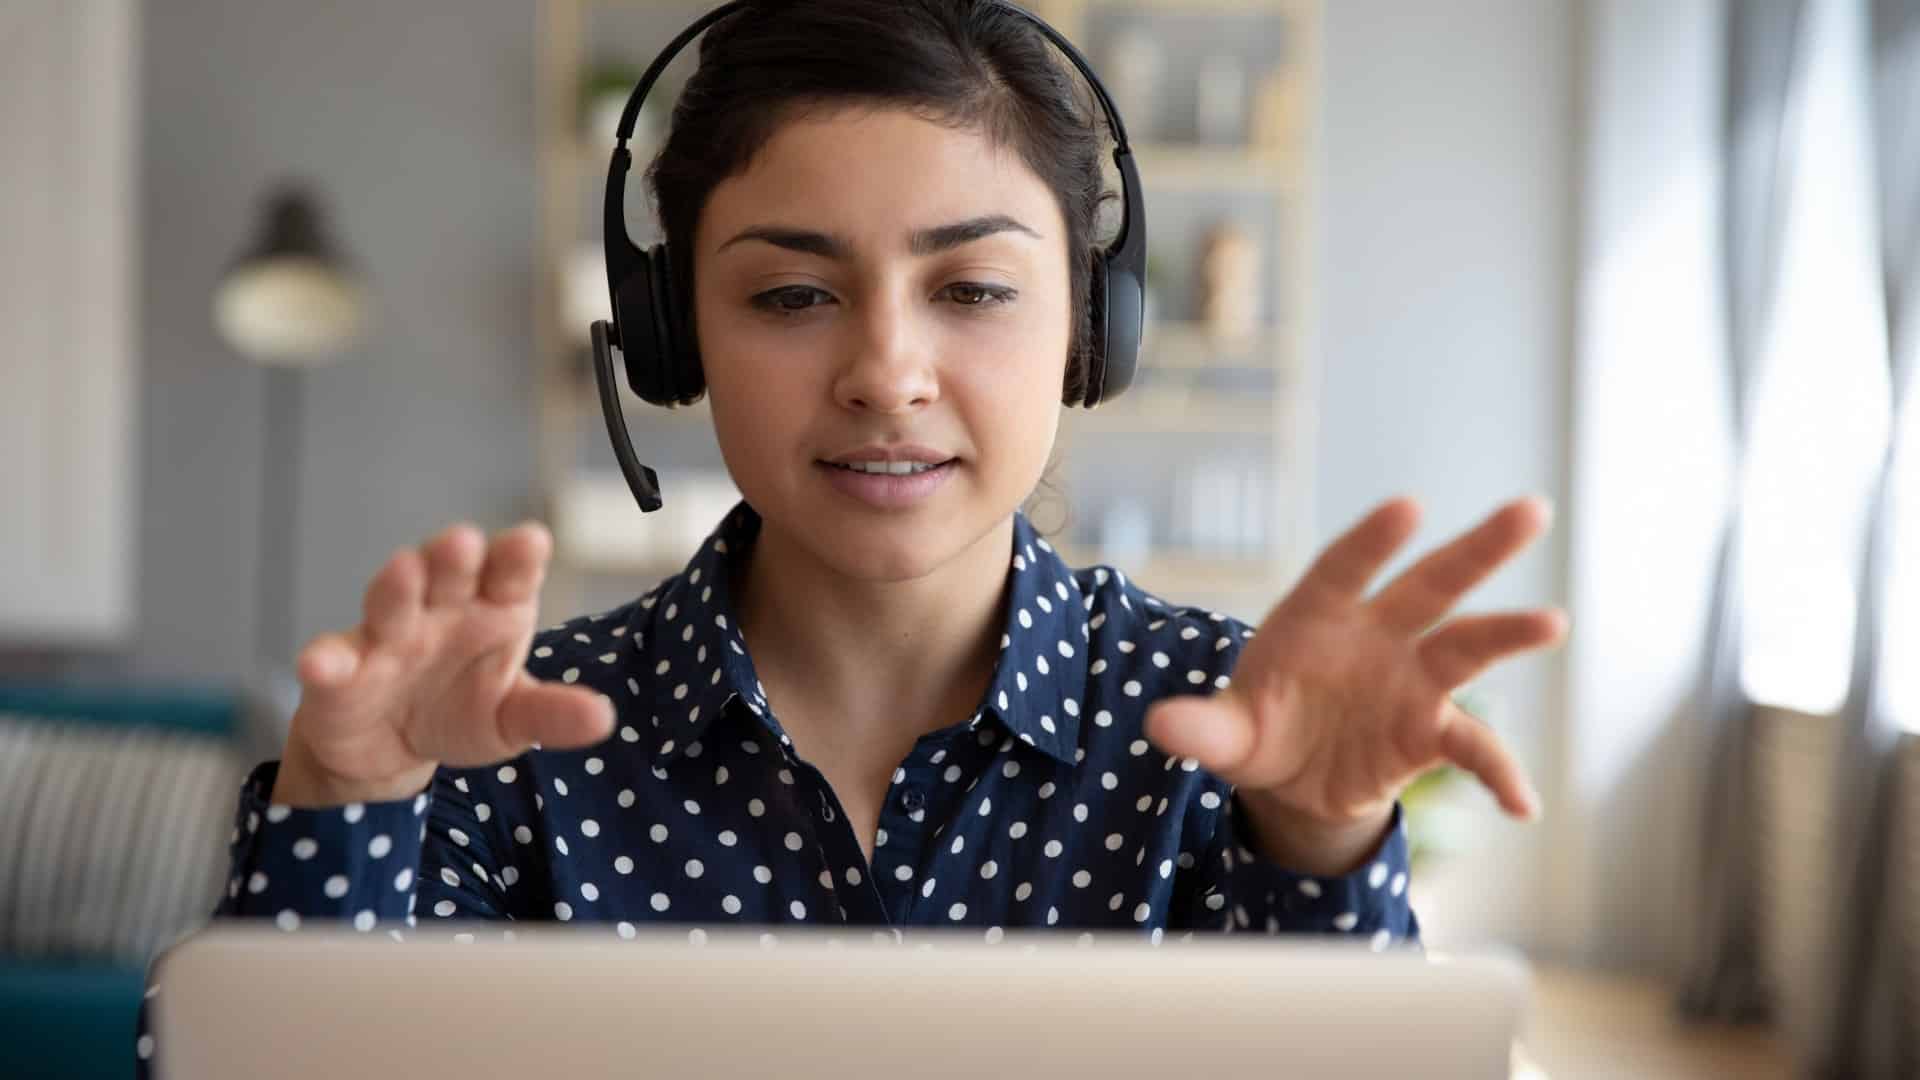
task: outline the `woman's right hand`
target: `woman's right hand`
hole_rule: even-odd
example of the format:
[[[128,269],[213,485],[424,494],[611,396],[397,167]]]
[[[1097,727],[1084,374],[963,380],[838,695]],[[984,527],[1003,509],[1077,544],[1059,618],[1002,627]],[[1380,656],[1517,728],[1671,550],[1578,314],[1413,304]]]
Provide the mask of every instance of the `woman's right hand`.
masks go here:
[[[535,680],[524,667],[537,621],[538,598],[553,544],[548,530],[537,522],[527,522],[489,538],[465,522],[451,526],[422,546],[399,548],[367,586],[362,624],[348,632],[316,635],[300,652],[295,668],[303,688],[271,801],[306,807],[401,799],[424,790],[438,766],[476,767],[515,757],[534,743],[556,750],[589,746],[608,738],[614,723],[613,705],[596,689]]]

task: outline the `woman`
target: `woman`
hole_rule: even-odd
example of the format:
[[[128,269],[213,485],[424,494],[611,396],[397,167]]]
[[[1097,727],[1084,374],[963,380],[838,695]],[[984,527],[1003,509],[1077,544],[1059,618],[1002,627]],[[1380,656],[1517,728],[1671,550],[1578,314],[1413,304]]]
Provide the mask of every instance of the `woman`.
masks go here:
[[[1067,568],[1019,511],[1053,448],[1062,393],[1085,375],[1093,221],[1101,195],[1099,130],[1041,34],[1023,19],[976,0],[819,0],[759,7],[711,27],[650,180],[689,300],[720,447],[744,497],[682,572],[628,605],[535,632],[536,599],[552,541],[536,523],[488,538],[464,524],[395,554],[368,585],[362,625],[312,640],[298,657],[304,693],[283,756],[250,775],[237,810],[229,891],[216,914],[346,922],[365,932],[430,919],[505,918],[684,924],[789,923],[974,926],[992,941],[1008,927],[1113,928],[1152,935],[1238,929],[1356,934],[1380,947],[1416,936],[1396,794],[1417,773],[1448,759],[1480,776],[1514,815],[1533,813],[1533,793],[1505,748],[1446,696],[1499,658],[1556,643],[1566,628],[1554,610],[1462,618],[1430,631],[1460,597],[1544,530],[1547,508],[1535,499],[1512,503],[1369,599],[1362,592],[1416,526],[1414,503],[1389,501],[1335,542],[1260,627],[1149,596],[1116,570]]]

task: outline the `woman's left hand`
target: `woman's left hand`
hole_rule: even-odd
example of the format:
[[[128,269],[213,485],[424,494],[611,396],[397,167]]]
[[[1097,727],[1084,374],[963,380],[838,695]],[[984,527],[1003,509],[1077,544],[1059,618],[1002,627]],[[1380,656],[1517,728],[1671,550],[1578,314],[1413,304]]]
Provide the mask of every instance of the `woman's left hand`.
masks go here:
[[[1419,507],[1404,497],[1384,503],[1327,548],[1245,644],[1229,687],[1214,695],[1166,697],[1149,709],[1146,736],[1164,752],[1193,759],[1232,785],[1265,855],[1301,872],[1345,874],[1378,844],[1402,787],[1438,763],[1451,762],[1478,776],[1511,815],[1530,819],[1538,810],[1537,798],[1517,761],[1488,727],[1453,704],[1450,694],[1502,658],[1556,644],[1567,634],[1568,618],[1558,609],[1466,616],[1433,627],[1466,593],[1546,531],[1552,509],[1534,497],[1507,504],[1478,526],[1418,562],[1370,599],[1364,595],[1368,584],[1410,537],[1418,523]]]

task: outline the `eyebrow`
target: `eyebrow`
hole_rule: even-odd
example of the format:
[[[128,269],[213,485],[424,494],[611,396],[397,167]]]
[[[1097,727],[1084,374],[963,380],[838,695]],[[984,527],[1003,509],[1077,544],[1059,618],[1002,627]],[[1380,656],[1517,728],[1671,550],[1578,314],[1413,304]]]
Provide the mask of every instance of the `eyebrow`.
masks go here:
[[[1020,232],[1039,240],[1039,234],[1006,214],[981,216],[945,225],[918,230],[911,235],[909,249],[914,256],[927,256],[946,251],[1001,232]],[[756,240],[789,250],[844,262],[852,259],[851,245],[839,235],[776,225],[760,225],[745,229],[716,249],[716,254],[738,242]]]

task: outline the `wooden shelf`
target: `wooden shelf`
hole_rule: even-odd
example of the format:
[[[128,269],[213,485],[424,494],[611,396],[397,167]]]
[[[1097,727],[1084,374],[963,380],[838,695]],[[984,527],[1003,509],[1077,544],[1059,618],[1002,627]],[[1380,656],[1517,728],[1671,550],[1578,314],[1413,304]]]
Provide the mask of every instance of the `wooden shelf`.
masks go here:
[[[1066,425],[1076,430],[1142,432],[1192,432],[1255,434],[1274,432],[1281,419],[1279,404],[1273,400],[1233,396],[1203,390],[1153,385],[1133,387],[1118,401],[1089,410],[1075,409],[1065,411]]]
[[[1143,366],[1166,370],[1243,369],[1278,369],[1286,367],[1293,342],[1286,331],[1276,328],[1263,328],[1246,341],[1223,341],[1215,338],[1204,323],[1155,319],[1147,327],[1141,360]]]
[[[1133,149],[1143,185],[1149,189],[1193,189],[1250,188],[1286,196],[1296,192],[1301,168],[1293,158],[1282,151],[1255,147],[1168,143],[1134,143]]]

